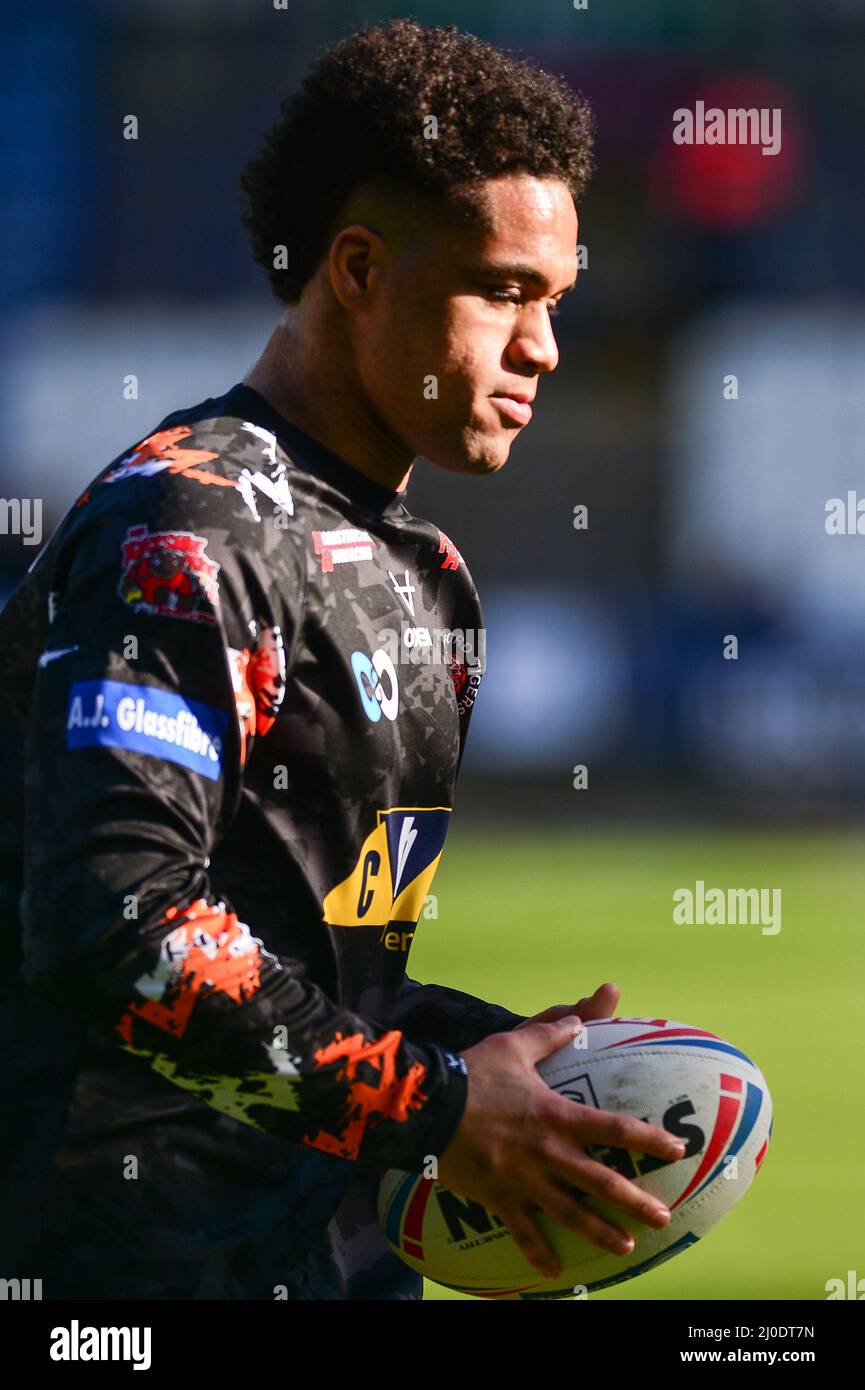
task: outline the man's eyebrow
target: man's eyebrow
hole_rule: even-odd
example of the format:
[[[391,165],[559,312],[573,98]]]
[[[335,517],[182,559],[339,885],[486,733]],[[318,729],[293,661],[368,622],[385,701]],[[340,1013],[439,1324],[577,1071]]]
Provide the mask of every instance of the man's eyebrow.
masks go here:
[[[477,267],[480,273],[491,278],[510,279],[520,280],[544,288],[548,283],[547,277],[541,272],[531,265],[520,263],[510,263],[508,264],[488,264]],[[568,293],[574,290],[577,284],[576,279],[559,293],[563,294]]]

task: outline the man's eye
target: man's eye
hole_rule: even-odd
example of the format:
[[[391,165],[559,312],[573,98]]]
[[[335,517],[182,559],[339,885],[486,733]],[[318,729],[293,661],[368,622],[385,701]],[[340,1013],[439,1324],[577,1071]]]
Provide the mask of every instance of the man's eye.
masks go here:
[[[522,304],[521,292],[503,289],[489,288],[487,292],[492,299],[500,303]],[[559,315],[561,311],[560,301],[553,301],[547,307],[551,318]]]

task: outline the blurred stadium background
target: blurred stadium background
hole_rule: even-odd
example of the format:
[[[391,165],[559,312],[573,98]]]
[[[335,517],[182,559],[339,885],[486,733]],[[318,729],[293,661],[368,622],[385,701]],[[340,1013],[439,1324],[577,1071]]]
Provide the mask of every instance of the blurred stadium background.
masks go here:
[[[760,1063],[776,1096],[775,1136],[756,1188],[708,1242],[606,1298],[824,1298],[825,1280],[864,1266],[860,1111],[846,1108],[848,1079],[861,1091],[865,754],[865,588],[860,535],[827,535],[825,503],[864,486],[865,260],[864,256],[865,16],[860,0],[801,7],[782,0],[618,0],[577,10],[571,0],[327,0],[183,0],[84,0],[4,17],[0,221],[1,497],[42,498],[45,538],[90,476],[171,410],[220,392],[244,375],[269,333],[278,309],[248,252],[240,220],[236,178],[277,108],[319,48],[364,24],[408,13],[427,23],[454,23],[558,70],[589,97],[598,115],[597,175],[581,209],[582,281],[557,323],[562,363],[542,385],[536,418],[499,474],[482,482],[416,466],[408,503],[453,537],[474,573],[485,609],[488,671],[475,713],[449,845],[435,884],[439,916],[421,925],[410,969],[530,1013],[614,979],[623,989],[621,1012],[676,1017],[730,1036]],[[673,926],[672,892],[695,883],[783,889],[783,930],[765,937],[757,926]],[[673,145],[672,112],[705,104],[782,108],[783,150]],[[0,535],[0,602],[37,552],[16,536]],[[739,637],[739,660],[723,660],[725,635]],[[138,400],[123,398],[126,375],[138,376]],[[139,118],[138,139],[122,138],[127,115]],[[574,529],[574,507],[588,508],[588,529]],[[574,789],[575,766],[587,767],[588,787]],[[724,398],[729,375],[738,378],[738,399]]]

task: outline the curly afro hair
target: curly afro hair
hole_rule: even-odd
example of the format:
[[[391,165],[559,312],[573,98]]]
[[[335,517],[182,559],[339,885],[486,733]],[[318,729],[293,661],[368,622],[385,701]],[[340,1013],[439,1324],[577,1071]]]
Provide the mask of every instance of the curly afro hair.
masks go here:
[[[274,295],[285,304],[295,303],[326,253],[339,209],[356,186],[382,177],[466,213],[481,182],[514,170],[560,179],[579,200],[592,172],[592,113],[586,102],[561,80],[455,27],[426,28],[411,19],[398,19],[377,27],[370,26],[331,47],[311,68],[299,91],[282,102],[280,115],[265,136],[260,153],[247,164],[240,181],[245,203],[243,218],[256,260],[265,270]],[[285,268],[274,266],[276,247],[286,247]],[[431,116],[437,118],[436,138],[429,138]]]

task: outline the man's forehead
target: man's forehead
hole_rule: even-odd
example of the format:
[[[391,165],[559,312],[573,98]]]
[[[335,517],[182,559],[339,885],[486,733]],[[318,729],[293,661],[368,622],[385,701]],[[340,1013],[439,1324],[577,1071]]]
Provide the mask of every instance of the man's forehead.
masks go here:
[[[521,176],[487,182],[478,193],[479,221],[466,241],[474,243],[472,250],[482,258],[505,268],[522,267],[526,273],[522,278],[530,278],[533,270],[554,271],[557,276],[576,266],[577,254],[578,216],[570,192],[559,180],[542,180],[528,176]]]
[[[570,189],[560,180],[555,178],[544,178],[519,172],[484,181],[477,189],[476,201],[489,230],[501,230],[506,224],[518,221],[541,226],[578,220]]]

